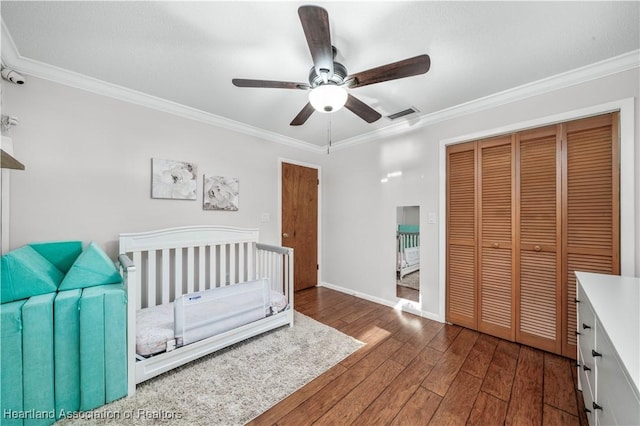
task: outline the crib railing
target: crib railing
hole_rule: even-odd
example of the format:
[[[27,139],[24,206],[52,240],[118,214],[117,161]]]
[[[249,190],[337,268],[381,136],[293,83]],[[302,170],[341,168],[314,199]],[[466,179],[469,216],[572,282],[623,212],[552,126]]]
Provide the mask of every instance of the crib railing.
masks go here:
[[[294,276],[294,272],[293,249],[289,248],[258,243],[256,245],[257,250],[256,257],[256,279],[269,278],[271,284],[271,288],[284,294],[290,304],[293,308],[293,298],[290,292],[293,287],[292,281]]]
[[[398,251],[402,251],[404,248],[413,247],[418,247],[420,240],[420,236],[419,232],[408,232],[398,231],[397,235],[398,241]]]

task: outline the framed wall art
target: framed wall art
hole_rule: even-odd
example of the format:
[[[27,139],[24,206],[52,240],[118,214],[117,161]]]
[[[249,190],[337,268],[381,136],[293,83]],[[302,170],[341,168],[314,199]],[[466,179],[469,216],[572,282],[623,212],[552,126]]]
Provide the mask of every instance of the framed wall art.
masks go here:
[[[193,163],[180,161],[152,158],[152,172],[151,197],[161,199],[175,199],[196,200],[197,178],[197,165]]]
[[[204,175],[203,210],[210,210],[238,211],[239,186],[239,182],[238,178],[230,177]]]

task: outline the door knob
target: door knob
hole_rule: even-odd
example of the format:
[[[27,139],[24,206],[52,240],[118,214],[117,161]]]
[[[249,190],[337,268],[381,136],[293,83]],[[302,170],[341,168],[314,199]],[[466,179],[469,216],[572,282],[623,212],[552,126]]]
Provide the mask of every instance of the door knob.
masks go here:
[[[283,233],[282,236],[284,238],[289,238],[289,237],[288,233]]]
[[[499,248],[499,243],[493,243],[492,246],[494,248]]]

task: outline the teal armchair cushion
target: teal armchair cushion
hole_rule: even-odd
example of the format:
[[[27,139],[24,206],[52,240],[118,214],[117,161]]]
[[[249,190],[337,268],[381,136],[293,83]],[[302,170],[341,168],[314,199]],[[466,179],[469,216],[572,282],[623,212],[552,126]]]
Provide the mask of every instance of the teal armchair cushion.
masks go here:
[[[27,300],[22,309],[23,382],[24,410],[42,413],[50,413],[54,415],[44,415],[40,418],[31,418],[24,424],[43,425],[51,425],[55,420],[54,377],[54,360],[53,347],[54,343],[53,312],[56,292],[43,295],[33,296]]]
[[[0,305],[0,399],[2,402],[2,410],[9,410],[12,412],[23,412],[23,362],[22,339],[22,307],[26,301],[23,300],[13,302]],[[14,419],[9,416],[3,416],[2,420],[2,424],[13,425],[23,425],[22,419]]]
[[[58,292],[54,302],[54,358],[55,368],[54,372],[56,415],[59,416],[63,413],[71,413],[80,410],[80,332],[79,305],[82,289],[71,290]]]
[[[67,290],[79,288],[84,288],[101,285],[122,283],[122,278],[120,274],[112,261],[96,243],[92,242],[77,258],[60,284],[58,290]]]
[[[1,258],[0,291],[0,303],[4,303],[27,298],[32,296],[44,294],[56,291],[64,276],[62,272],[40,254],[33,248],[29,246],[24,246],[6,254]]]
[[[53,264],[62,272],[66,274],[69,270],[77,258],[82,252],[83,246],[81,241],[55,241],[53,242],[38,242],[27,244],[31,247],[46,259]]]

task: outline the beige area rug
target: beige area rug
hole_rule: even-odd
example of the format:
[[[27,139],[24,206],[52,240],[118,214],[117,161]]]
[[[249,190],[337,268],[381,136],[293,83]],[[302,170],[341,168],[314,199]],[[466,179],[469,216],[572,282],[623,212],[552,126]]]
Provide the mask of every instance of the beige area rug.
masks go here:
[[[365,344],[355,339],[295,311],[294,327],[285,326],[237,344],[154,378],[139,385],[135,396],[119,400],[89,412],[77,413],[77,418],[67,418],[56,424],[135,425],[156,424],[187,425],[242,425],[262,413],[354,352]]]
[[[420,272],[419,270],[404,276],[402,280],[397,280],[397,285],[414,289],[415,290],[419,290]]]

